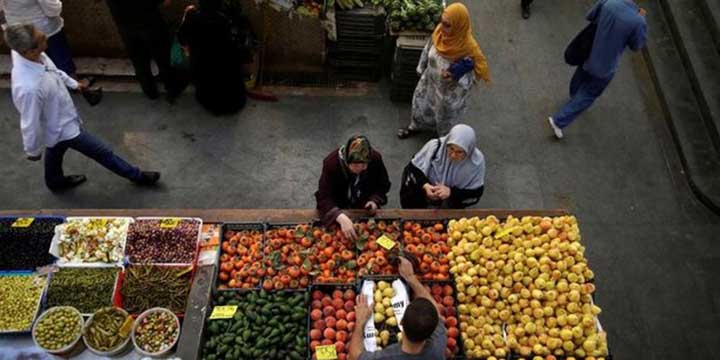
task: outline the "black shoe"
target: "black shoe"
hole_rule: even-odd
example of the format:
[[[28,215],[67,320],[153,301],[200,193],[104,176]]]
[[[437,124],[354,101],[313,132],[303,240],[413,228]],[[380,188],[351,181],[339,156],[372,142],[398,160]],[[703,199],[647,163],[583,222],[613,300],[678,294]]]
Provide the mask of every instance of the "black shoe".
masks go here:
[[[530,15],[530,9],[529,5],[527,6],[523,6],[522,9],[522,15],[523,19],[529,19]]]
[[[48,188],[52,191],[60,191],[69,189],[77,186],[85,182],[88,179],[83,175],[71,175],[65,177],[63,183],[56,185],[48,185]]]
[[[148,186],[150,186],[156,184],[160,178],[160,172],[142,171],[139,179],[138,179],[133,182],[139,185]]]

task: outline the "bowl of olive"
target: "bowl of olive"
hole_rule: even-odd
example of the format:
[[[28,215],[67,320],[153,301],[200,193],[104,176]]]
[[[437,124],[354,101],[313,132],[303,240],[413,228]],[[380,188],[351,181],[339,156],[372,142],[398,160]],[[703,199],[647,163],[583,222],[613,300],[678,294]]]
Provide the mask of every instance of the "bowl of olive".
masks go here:
[[[68,306],[60,306],[50,308],[40,315],[33,326],[32,333],[32,337],[36,346],[51,354],[60,355],[70,353],[78,343],[82,335],[82,331],[84,324],[81,314],[76,308]]]

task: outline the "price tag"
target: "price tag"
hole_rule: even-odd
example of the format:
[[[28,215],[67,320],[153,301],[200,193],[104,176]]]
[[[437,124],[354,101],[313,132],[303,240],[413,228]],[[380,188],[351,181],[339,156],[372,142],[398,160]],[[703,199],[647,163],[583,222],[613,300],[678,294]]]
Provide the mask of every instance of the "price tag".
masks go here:
[[[221,319],[227,319],[231,318],[235,315],[238,306],[232,305],[230,306],[218,306],[214,307],[212,312],[210,316],[210,320]]]
[[[90,225],[93,227],[99,228],[103,228],[107,225],[108,221],[109,220],[104,218],[100,218],[98,219],[91,219],[90,221]]]
[[[119,330],[119,335],[124,338],[127,337],[131,330],[134,322],[133,318],[130,316],[128,316],[122,325]]]
[[[181,220],[178,218],[165,218],[160,220],[160,228],[167,229],[172,229],[176,227],[177,227]]]
[[[26,228],[30,226],[34,221],[34,218],[18,218],[12,223],[11,227],[18,228]]]
[[[328,345],[322,346],[322,345],[316,347],[316,356],[317,360],[333,360],[338,358],[336,349],[335,345]]]
[[[377,239],[376,243],[387,250],[390,250],[395,247],[396,243],[395,241],[385,235],[382,235],[381,237]]]

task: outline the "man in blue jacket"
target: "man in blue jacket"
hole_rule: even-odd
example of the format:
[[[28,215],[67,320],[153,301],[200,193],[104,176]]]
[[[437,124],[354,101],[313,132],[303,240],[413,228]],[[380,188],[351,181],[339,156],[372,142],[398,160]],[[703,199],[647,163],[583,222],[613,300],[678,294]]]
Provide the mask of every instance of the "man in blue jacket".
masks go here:
[[[599,0],[587,14],[586,19],[597,24],[597,30],[590,55],[582,66],[578,66],[570,84],[570,100],[548,120],[556,138],[560,139],[564,136],[562,130],[569,125],[598,98],[609,84],[617,70],[620,59],[626,47],[634,51],[638,51],[645,46],[647,35],[647,28],[644,9],[638,7],[634,0]]]

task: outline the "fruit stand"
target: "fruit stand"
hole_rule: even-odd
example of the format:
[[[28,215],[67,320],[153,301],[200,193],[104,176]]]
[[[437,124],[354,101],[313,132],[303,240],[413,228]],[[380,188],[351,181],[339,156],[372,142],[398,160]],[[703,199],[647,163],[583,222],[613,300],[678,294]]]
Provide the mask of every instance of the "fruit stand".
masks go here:
[[[0,228],[0,241],[10,243],[15,238],[23,238],[24,224],[37,240],[48,242],[47,220],[56,225],[49,246],[58,260],[49,268],[41,250],[12,266],[41,266],[33,269],[0,273],[0,330],[14,335],[0,333],[0,348],[31,349],[64,347],[76,359],[92,359],[99,354],[128,359],[142,358],[138,342],[146,341],[149,354],[160,349],[182,359],[315,359],[317,351],[332,351],[338,359],[346,359],[351,333],[355,328],[354,295],[366,294],[373,303],[372,337],[365,326],[365,336],[377,349],[401,341],[398,299],[411,296],[397,274],[394,258],[399,249],[417,257],[416,274],[440,305],[448,333],[447,358],[510,359],[609,358],[606,336],[597,317],[601,309],[593,303],[594,276],[585,258],[578,221],[561,210],[525,211],[495,210],[381,210],[373,219],[354,211],[359,240],[350,243],[337,228],[319,226],[315,210],[227,210],[163,209],[113,210],[75,209],[25,212],[1,211],[0,215],[10,226]],[[26,320],[9,322],[8,310],[26,314]],[[83,242],[90,238],[102,245],[88,252]],[[82,290],[103,295],[91,297],[81,296]]]

